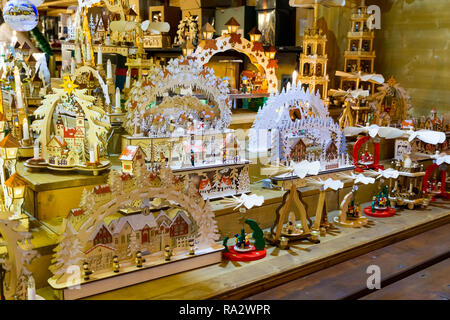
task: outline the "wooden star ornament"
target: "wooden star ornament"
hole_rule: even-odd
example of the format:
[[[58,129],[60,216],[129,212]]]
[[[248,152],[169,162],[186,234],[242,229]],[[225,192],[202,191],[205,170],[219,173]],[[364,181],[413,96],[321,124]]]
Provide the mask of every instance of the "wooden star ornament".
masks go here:
[[[72,95],[70,94],[79,86],[75,84],[70,77],[71,76],[64,76],[63,79],[63,83],[64,84],[60,85],[68,95]]]

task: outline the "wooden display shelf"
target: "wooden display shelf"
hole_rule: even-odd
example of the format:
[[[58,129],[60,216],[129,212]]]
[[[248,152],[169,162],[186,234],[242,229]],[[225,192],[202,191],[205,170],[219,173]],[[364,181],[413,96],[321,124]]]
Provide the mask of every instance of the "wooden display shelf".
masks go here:
[[[394,217],[383,219],[369,218],[373,226],[360,228],[338,228],[338,232],[321,237],[321,244],[311,244],[303,242],[291,245],[290,250],[283,250],[275,247],[267,246],[267,258],[247,263],[225,261],[221,263],[203,268],[189,271],[93,296],[87,299],[181,299],[240,299],[294,279],[344,261],[444,224],[450,222],[450,208],[446,202],[434,202],[426,209],[413,211],[409,210],[400,210]],[[47,287],[38,290],[38,294],[47,299],[54,299],[51,288]],[[337,215],[338,211],[334,211],[329,214],[330,221]]]

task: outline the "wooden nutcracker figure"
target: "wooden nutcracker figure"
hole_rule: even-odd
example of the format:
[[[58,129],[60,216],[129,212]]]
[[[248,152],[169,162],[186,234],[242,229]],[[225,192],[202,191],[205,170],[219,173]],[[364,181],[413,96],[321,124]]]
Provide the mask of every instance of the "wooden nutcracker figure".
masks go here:
[[[116,254],[113,258],[112,267],[113,267],[113,271],[114,273],[118,273],[120,268],[119,259],[118,261],[118,257]]]
[[[136,258],[135,260],[137,269],[138,268],[142,268],[143,266],[143,262],[144,264],[145,260],[142,256],[142,255],[141,251],[137,251],[136,254]]]
[[[84,262],[83,265],[83,276],[85,281],[86,281],[90,280],[90,276],[93,272],[89,269],[89,265],[88,262]]]

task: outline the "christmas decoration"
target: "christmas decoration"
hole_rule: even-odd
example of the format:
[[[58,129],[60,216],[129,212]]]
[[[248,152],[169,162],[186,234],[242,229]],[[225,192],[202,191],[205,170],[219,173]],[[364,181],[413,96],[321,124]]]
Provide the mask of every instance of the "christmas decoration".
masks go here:
[[[69,171],[73,170],[90,171],[97,175],[99,171],[109,168],[110,164],[108,160],[100,158],[100,154],[106,150],[106,135],[110,125],[103,120],[105,113],[101,108],[94,105],[95,98],[86,94],[88,89],[79,89],[70,76],[66,76],[61,89],[53,88],[53,93],[46,96],[41,105],[35,112],[36,118],[31,127],[39,136],[38,141],[40,149],[39,158],[28,159],[25,165],[30,168],[45,168],[62,171]]]
[[[38,20],[38,12],[35,6],[30,1],[26,0],[10,0],[3,6],[3,18],[8,25],[13,29],[17,31],[29,31],[36,27]]]
[[[300,83],[295,83],[288,89],[283,89],[281,93],[271,95],[263,107],[258,112],[250,133],[250,149],[255,152],[262,152],[268,150],[270,162],[273,166],[277,166],[281,163],[287,166],[304,161],[314,162],[320,160],[320,171],[324,171],[339,168],[350,167],[348,157],[342,147],[344,138],[342,132],[329,115],[323,100],[317,95],[303,89]]]
[[[185,187],[180,189],[175,182],[176,178],[170,167],[164,165],[158,170],[147,171],[143,157],[133,159],[133,168],[131,173],[113,171],[109,173],[108,184],[99,186],[90,191],[85,190],[78,211],[83,213],[76,218],[72,214],[67,218],[66,230],[62,235],[59,245],[55,248],[54,262],[50,269],[54,276],[48,281],[54,289],[62,290],[65,299],[75,299],[86,295],[105,291],[206,265],[220,261],[220,251],[224,248],[214,242],[218,240],[217,227],[209,202],[203,200],[198,191],[192,191],[192,181],[186,183]],[[73,268],[81,267],[85,260],[94,271],[87,281],[81,277],[74,279],[71,274]],[[69,286],[80,284],[80,290],[69,290]],[[190,244],[191,238],[195,240],[194,255]],[[138,278],[128,276],[140,269]],[[184,264],[183,259],[195,259],[189,264]],[[114,277],[124,277],[118,283]]]

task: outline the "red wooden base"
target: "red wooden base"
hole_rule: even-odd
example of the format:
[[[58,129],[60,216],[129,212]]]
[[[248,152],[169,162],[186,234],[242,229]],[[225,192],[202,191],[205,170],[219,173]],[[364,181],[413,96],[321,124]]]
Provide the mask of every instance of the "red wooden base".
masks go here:
[[[383,210],[379,210],[375,209],[375,212],[372,212],[372,210],[371,206],[364,208],[364,213],[369,216],[376,217],[390,217],[394,215],[395,215],[395,209],[391,207],[387,207],[389,208]]]
[[[441,198],[445,200],[449,200],[450,198],[450,193],[445,192],[443,193],[438,193],[433,195],[431,199],[431,203],[432,202],[436,201],[437,198]]]
[[[384,170],[384,166],[382,165],[377,164],[367,165],[356,164],[355,167],[354,171],[358,173],[362,173],[365,170],[373,170],[378,171],[380,168],[380,170]]]
[[[265,257],[266,255],[266,249],[258,251],[254,250],[246,252],[239,252],[235,250],[234,251],[234,246],[228,246],[228,252],[222,252],[222,254],[223,258],[232,261],[253,261],[261,259]]]

